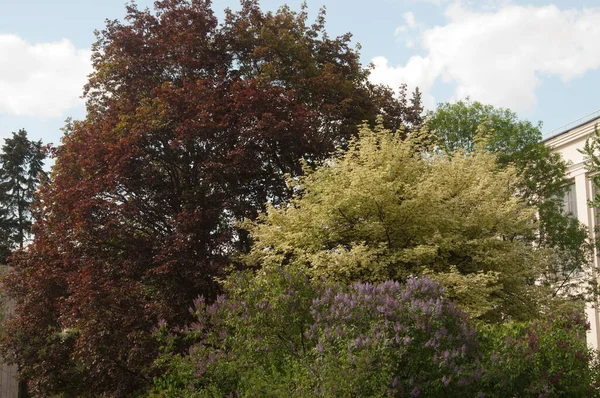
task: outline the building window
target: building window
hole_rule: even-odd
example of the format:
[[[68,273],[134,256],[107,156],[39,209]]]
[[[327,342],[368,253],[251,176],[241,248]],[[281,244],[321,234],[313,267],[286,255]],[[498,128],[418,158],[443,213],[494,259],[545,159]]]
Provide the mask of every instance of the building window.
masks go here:
[[[568,187],[567,191],[565,193],[563,200],[563,210],[565,214],[570,214],[577,218],[577,210],[576,191],[576,187],[575,183],[571,183]]]

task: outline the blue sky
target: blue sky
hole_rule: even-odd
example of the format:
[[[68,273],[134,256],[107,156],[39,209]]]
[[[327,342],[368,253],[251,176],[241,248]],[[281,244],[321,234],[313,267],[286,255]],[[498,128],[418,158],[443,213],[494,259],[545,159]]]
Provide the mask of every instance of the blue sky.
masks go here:
[[[431,110],[437,103],[470,97],[475,100],[513,109],[523,118],[543,122],[546,132],[600,108],[594,89],[600,86],[600,52],[596,49],[600,36],[600,4],[596,1],[574,0],[569,1],[433,0],[308,0],[309,11],[312,18],[323,5],[327,10],[327,29],[331,36],[351,31],[355,42],[361,43],[362,64],[375,63],[371,79],[395,87],[404,82],[412,88],[418,85],[425,95],[425,105]],[[33,138],[58,144],[66,117],[78,119],[85,117],[83,103],[79,97],[91,67],[89,59],[94,30],[103,28],[105,19],[121,18],[125,15],[124,0],[0,0],[0,138],[24,127]],[[238,8],[238,0],[213,0],[213,7],[219,16],[225,7]],[[284,2],[276,0],[262,0],[262,9],[275,10]],[[152,0],[137,0],[139,7],[152,6]],[[301,0],[288,0],[293,9],[299,10]]]

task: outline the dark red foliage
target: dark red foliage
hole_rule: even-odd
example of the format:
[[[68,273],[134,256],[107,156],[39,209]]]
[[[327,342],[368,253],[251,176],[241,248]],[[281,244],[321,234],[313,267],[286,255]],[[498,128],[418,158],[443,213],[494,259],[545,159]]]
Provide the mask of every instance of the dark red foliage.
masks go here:
[[[289,196],[283,176],[300,174],[300,157],[316,163],[356,132],[356,125],[383,112],[390,128],[420,123],[420,100],[407,103],[405,89],[401,100],[395,100],[388,88],[372,86],[367,80],[368,72],[361,68],[357,52],[349,47],[350,35],[331,39],[324,32],[322,14],[314,25],[307,26],[305,12],[295,13],[284,7],[275,14],[262,12],[255,1],[243,1],[240,12],[227,11],[224,23],[220,27],[208,1],[165,0],[156,2],[154,13],[128,6],[126,22],[110,21],[98,37],[93,56],[94,70],[86,87],[87,119],[68,124],[48,183],[41,190],[36,210],[35,241],[12,260],[16,270],[6,279],[5,290],[15,304],[15,315],[8,320],[3,349],[16,359],[33,392],[42,397],[63,391],[69,396],[127,396],[143,390],[152,379],[152,363],[159,349],[151,331],[162,318],[173,326],[190,321],[189,306],[199,294],[214,298],[218,290],[216,279],[222,277],[232,255],[248,246],[247,234],[237,229],[233,220],[255,217],[266,201],[277,202]]]

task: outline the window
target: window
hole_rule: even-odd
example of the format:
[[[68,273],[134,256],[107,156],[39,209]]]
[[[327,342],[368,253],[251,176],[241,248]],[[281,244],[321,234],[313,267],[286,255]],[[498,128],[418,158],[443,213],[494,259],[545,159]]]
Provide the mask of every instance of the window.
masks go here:
[[[567,191],[565,193],[563,200],[563,211],[567,214],[571,214],[575,217],[577,217],[577,210],[576,191],[576,187],[575,183],[571,183],[568,187]]]

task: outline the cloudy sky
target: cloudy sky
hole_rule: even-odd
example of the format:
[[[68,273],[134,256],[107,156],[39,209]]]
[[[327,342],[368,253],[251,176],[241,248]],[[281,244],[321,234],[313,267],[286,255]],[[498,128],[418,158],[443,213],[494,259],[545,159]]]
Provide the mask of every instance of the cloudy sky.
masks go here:
[[[600,109],[600,102],[595,92],[600,82],[600,53],[594,45],[600,41],[600,2],[589,0],[522,1],[478,0],[308,0],[311,17],[324,5],[327,10],[327,28],[331,36],[351,31],[360,44],[363,64],[373,63],[372,80],[394,86],[405,83],[411,88],[418,86],[424,94],[425,105],[431,110],[437,103],[469,97],[482,102],[513,109],[523,118],[543,122],[546,132]],[[90,51],[95,29],[102,29],[106,18],[115,19],[124,17],[124,0],[0,0],[0,138],[24,127],[33,138],[58,144],[66,117],[81,118],[85,116],[80,94],[90,71]],[[219,16],[225,7],[238,8],[238,0],[214,0],[213,5]],[[273,10],[284,2],[276,0],[262,0],[263,8]],[[288,0],[288,5],[298,10],[301,0]],[[152,0],[137,0],[140,7],[151,6]]]

